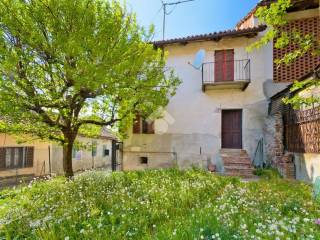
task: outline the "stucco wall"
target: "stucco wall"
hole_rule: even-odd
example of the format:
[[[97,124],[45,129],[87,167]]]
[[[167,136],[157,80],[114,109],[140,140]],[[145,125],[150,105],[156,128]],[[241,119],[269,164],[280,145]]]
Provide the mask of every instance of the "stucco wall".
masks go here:
[[[0,134],[0,147],[15,147],[34,146],[34,151],[33,168],[27,168],[4,170],[0,170],[0,177],[9,177],[19,175],[30,175],[32,174],[36,176],[45,175],[50,173],[49,160],[49,151],[50,153],[51,172],[55,174],[63,174],[62,155],[63,157],[62,147],[56,144],[48,142],[40,141],[34,141],[18,144],[17,139],[12,136],[5,134]],[[78,140],[83,143],[87,144],[91,144],[92,140],[97,142],[97,155],[94,157],[92,157],[91,149],[83,149],[79,150],[79,153],[76,158],[73,158],[73,170],[76,171],[94,168],[111,168],[112,141],[109,139],[94,139],[79,137]],[[107,150],[109,148],[109,156],[103,156],[103,145],[105,145]]]
[[[74,171],[78,171],[83,170],[95,168],[111,168],[112,141],[108,139],[93,139],[81,137],[78,137],[77,140],[82,143],[87,145],[89,148],[80,148],[75,155],[72,160],[73,168]],[[54,145],[52,148],[52,171],[57,174],[63,174],[63,152],[62,147],[58,145]],[[96,156],[92,157],[91,146],[93,140],[97,143],[97,147]],[[109,156],[103,156],[103,148],[104,144],[109,151]]]
[[[316,177],[320,176],[320,153],[316,154],[317,153],[303,153],[305,154],[299,153],[295,153],[294,155],[294,159],[296,170],[296,178],[307,182],[314,182],[316,178]]]
[[[170,118],[167,131],[162,135],[131,135],[124,143],[124,151],[131,151],[131,149],[143,149],[144,153],[153,152],[172,152],[176,153],[177,159],[177,164],[181,167],[187,167],[193,165],[207,167],[207,163],[210,162],[217,164],[218,170],[221,170],[222,164],[218,154],[221,147],[221,109],[243,109],[243,120],[242,124],[243,132],[243,148],[247,151],[252,158],[258,141],[263,135],[262,131],[265,117],[267,116],[268,95],[283,89],[283,85],[272,84],[272,45],[270,44],[265,47],[250,53],[246,53],[246,47],[251,43],[258,39],[242,37],[244,38],[235,38],[223,39],[217,42],[211,41],[190,43],[186,45],[181,45],[177,44],[168,46],[166,49],[169,53],[167,62],[167,66],[174,69],[182,81],[175,96],[171,100],[166,110]],[[210,62],[214,61],[214,50],[227,49],[234,49],[235,55],[234,60],[250,59],[251,63],[251,82],[245,91],[228,89],[229,90],[208,90],[202,93],[201,76],[201,71],[195,69],[187,63],[192,62],[196,53],[200,49],[205,49],[207,53],[205,61]],[[157,134],[158,125],[163,128],[163,120],[157,120],[155,124],[155,130]],[[124,152],[124,164],[130,160],[128,156]],[[140,155],[138,150],[136,156]]]

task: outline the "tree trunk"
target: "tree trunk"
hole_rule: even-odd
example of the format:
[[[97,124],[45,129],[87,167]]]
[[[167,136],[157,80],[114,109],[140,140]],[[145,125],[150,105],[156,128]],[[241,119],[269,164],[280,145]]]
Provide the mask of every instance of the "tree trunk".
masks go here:
[[[73,176],[74,175],[73,171],[72,162],[72,156],[73,142],[70,143],[70,142],[63,145],[63,168],[65,176],[69,178]]]

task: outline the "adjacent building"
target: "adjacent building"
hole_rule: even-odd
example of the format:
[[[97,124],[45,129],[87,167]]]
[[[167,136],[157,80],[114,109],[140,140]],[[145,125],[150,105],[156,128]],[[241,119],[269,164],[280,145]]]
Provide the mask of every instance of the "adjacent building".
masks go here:
[[[3,178],[29,176],[58,175],[63,174],[63,165],[62,161],[63,157],[63,151],[61,146],[55,143],[51,142],[36,140],[38,141],[28,141],[21,143],[22,136],[17,137],[3,133],[0,136],[0,179]],[[84,147],[80,148],[74,147],[72,156],[73,162],[73,169],[75,172],[84,170],[101,168],[113,170],[119,169],[119,160],[120,154],[118,148],[117,138],[108,131],[104,130],[100,137],[94,138],[80,136],[76,139]],[[24,138],[27,139],[28,135]]]

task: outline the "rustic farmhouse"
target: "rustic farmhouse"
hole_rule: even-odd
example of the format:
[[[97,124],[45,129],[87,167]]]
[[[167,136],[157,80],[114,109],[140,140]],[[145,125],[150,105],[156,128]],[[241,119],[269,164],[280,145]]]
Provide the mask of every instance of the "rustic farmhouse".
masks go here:
[[[246,48],[264,35],[268,28],[253,15],[259,6],[269,4],[273,1],[261,1],[255,8],[236,25],[235,29],[212,33],[154,42],[155,46],[163,49],[168,52],[167,67],[174,69],[182,81],[177,93],[163,112],[162,118],[151,121],[138,116],[128,138],[124,143],[123,156],[123,168],[127,170],[164,167],[177,165],[182,168],[196,166],[216,171],[230,175],[252,176],[253,164],[261,165],[270,164],[278,168],[283,174],[309,181],[320,175],[319,150],[320,140],[319,133],[320,119],[317,109],[305,111],[312,111],[311,125],[306,129],[313,128],[312,134],[301,133],[304,137],[299,139],[298,146],[292,148],[289,141],[295,141],[295,135],[289,131],[306,131],[301,125],[292,128],[287,125],[280,126],[274,118],[274,111],[270,111],[279,92],[288,91],[288,86],[295,80],[302,78],[314,70],[319,64],[319,57],[307,54],[289,66],[276,67],[274,60],[295,47],[290,45],[288,49],[277,49],[271,43],[260,49],[248,53]],[[294,1],[294,5],[289,10],[289,22],[285,28],[300,30],[304,34],[312,34],[319,40],[319,1]],[[198,70],[191,65],[196,54],[200,49],[205,50],[206,54],[204,61]],[[275,110],[283,121],[284,116],[279,110]],[[305,145],[301,147],[301,141],[308,141]],[[290,152],[302,153],[297,155]],[[307,167],[301,169],[302,165]]]

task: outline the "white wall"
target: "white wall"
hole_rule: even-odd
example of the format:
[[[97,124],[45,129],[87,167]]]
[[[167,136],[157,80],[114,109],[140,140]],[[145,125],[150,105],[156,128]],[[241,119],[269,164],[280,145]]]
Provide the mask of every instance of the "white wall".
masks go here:
[[[125,141],[124,146],[125,150],[132,150],[137,152],[137,155],[144,153],[150,155],[150,152],[166,151],[167,152],[176,152],[178,165],[182,167],[188,167],[191,165],[206,167],[209,161],[216,163],[219,170],[223,169],[219,156],[219,151],[221,147],[221,109],[243,109],[243,147],[249,154],[252,158],[258,141],[262,136],[262,130],[268,107],[267,96],[271,89],[275,88],[281,91],[280,87],[272,83],[272,45],[270,44],[265,47],[250,53],[246,53],[246,47],[251,43],[257,39],[242,37],[243,38],[235,38],[223,39],[217,42],[211,41],[190,43],[186,45],[175,44],[167,47],[166,49],[169,53],[167,62],[167,66],[174,69],[182,82],[177,91],[177,93],[171,100],[166,110],[171,118],[167,132],[163,135],[134,135]],[[202,91],[201,71],[195,69],[187,63],[192,62],[195,55],[199,49],[205,49],[207,52],[206,61],[210,62],[214,61],[214,50],[227,49],[234,49],[235,55],[234,60],[250,59],[251,63],[251,82],[245,91],[235,89]],[[124,165],[129,162],[132,154],[128,155],[124,154]],[[157,120],[155,126],[157,132],[159,126],[163,123],[162,120]],[[157,161],[155,156],[153,161]]]
[[[80,148],[77,152],[75,156],[73,156],[72,162],[74,171],[78,171],[95,168],[106,168],[111,169],[112,142],[113,141],[109,139],[99,138],[94,139],[82,137],[78,137],[77,140],[83,144],[87,144],[88,148]],[[63,151],[61,146],[57,145],[53,145],[52,148],[52,172],[58,174],[63,174]],[[97,143],[97,153],[95,157],[92,157],[92,152],[90,146],[93,140]],[[109,156],[103,156],[103,145],[105,145],[109,151]]]

